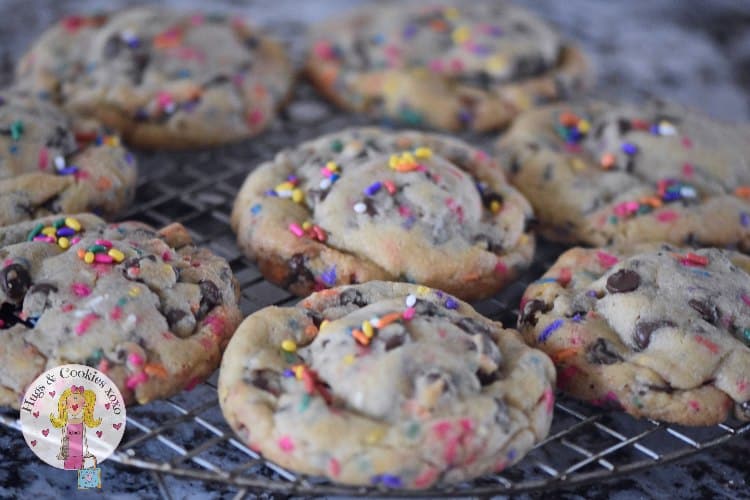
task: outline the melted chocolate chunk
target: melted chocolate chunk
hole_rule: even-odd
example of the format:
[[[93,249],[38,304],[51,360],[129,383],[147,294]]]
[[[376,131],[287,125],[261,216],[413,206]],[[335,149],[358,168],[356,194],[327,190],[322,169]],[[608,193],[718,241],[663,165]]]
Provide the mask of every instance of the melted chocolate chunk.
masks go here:
[[[488,209],[491,207],[492,202],[496,201],[502,205],[504,201],[503,196],[497,193],[493,192],[486,192],[481,195],[482,202],[484,207]]]
[[[472,318],[464,317],[457,321],[455,325],[465,332],[471,335],[483,334],[491,336],[491,330],[483,323]]]
[[[634,271],[626,269],[621,269],[610,276],[607,280],[606,287],[609,292],[614,293],[626,293],[637,289],[641,282],[640,275]]]
[[[631,130],[632,126],[631,125],[631,121],[626,119],[622,118],[618,119],[618,127],[620,135],[623,135]]]
[[[221,303],[221,294],[216,284],[209,280],[200,280],[199,285],[202,297],[200,303],[197,319],[202,319],[211,310]]]
[[[668,394],[672,394],[675,390],[671,385],[667,384],[666,386],[662,386],[650,385],[647,386],[649,390],[655,391],[658,392],[663,392]]]
[[[368,197],[369,198],[365,198],[364,202],[366,209],[366,214],[370,216],[373,216],[378,215],[378,211],[376,207],[375,203],[372,199]]]
[[[170,329],[186,316],[188,315],[184,310],[176,309],[168,309],[165,313],[166,318]]]
[[[364,298],[362,294],[358,290],[352,289],[346,289],[339,297],[339,304],[343,306],[347,305],[352,304],[358,307],[364,307],[368,305],[368,302]]]
[[[259,370],[253,370],[247,380],[250,384],[259,389],[277,396],[281,393],[281,385],[279,379],[279,374],[270,369],[261,369]]]
[[[477,370],[476,375],[479,381],[481,386],[485,386],[489,385],[493,383],[499,379],[499,375],[497,371],[493,371],[489,373],[486,373],[481,370]]]
[[[0,329],[7,329],[17,324],[22,324],[28,328],[33,328],[34,324],[30,321],[21,319],[17,314],[19,309],[13,304],[6,302],[0,305],[0,319],[2,322]]]
[[[5,267],[2,272],[2,277],[0,284],[8,299],[12,302],[17,303],[22,301],[27,291],[31,285],[31,277],[27,269],[19,263],[14,263]]]
[[[654,321],[641,321],[636,324],[633,339],[636,350],[641,351],[647,347],[650,343],[651,336],[653,332],[661,328],[668,327],[672,327],[676,326],[675,323],[669,320],[658,320]]]
[[[687,302],[693,309],[699,313],[703,320],[713,325],[717,323],[720,314],[716,306],[706,300],[695,299],[691,299]]]
[[[539,312],[545,313],[551,310],[553,306],[537,299],[535,299],[526,303],[520,316],[519,321],[519,325],[527,324],[535,327],[537,323],[536,313]]]
[[[417,315],[431,317],[442,316],[444,315],[438,306],[431,302],[421,299],[417,299],[415,306],[415,311]]]
[[[623,361],[623,358],[614,349],[611,343],[603,338],[601,337],[587,347],[586,357],[589,362],[593,364],[604,364],[608,365],[618,363]]]
[[[324,319],[322,315],[316,311],[310,310],[309,309],[305,311],[306,315],[311,319],[314,325],[319,329],[322,322]]]
[[[303,284],[315,282],[315,278],[311,271],[306,266],[306,259],[304,255],[299,253],[293,255],[289,262],[290,273],[284,287],[288,287],[295,283],[299,283]]]

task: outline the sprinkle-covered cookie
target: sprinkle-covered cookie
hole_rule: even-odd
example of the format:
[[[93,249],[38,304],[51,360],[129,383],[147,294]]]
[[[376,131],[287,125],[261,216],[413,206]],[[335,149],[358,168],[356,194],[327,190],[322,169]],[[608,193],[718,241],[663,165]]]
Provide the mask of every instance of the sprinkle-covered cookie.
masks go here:
[[[117,136],[97,132],[89,133],[74,132],[68,119],[55,107],[19,91],[0,92],[0,225],[6,225],[54,213],[72,213],[90,210],[108,216],[114,215],[128,205],[133,197],[137,173],[134,157],[121,146]]]
[[[496,161],[480,150],[446,136],[415,132],[392,132],[374,128],[353,128],[318,138],[282,152],[249,175],[236,199],[231,221],[243,252],[256,260],[267,279],[301,295],[332,286],[378,280],[405,281],[437,287],[467,300],[491,295],[515,277],[531,260],[535,243],[525,224],[532,217],[528,203],[506,180]]]
[[[498,143],[498,151],[513,183],[532,202],[543,234],[552,240],[595,245],[664,241],[680,245],[719,246],[737,246],[746,252],[750,248],[750,128],[717,122],[696,112],[665,103],[653,102],[637,107],[593,101],[571,104],[560,104],[523,113]]]
[[[250,447],[261,452],[265,457],[298,472],[329,477],[336,482],[392,488],[426,488],[438,482],[454,482],[501,470],[521,459],[528,450],[548,434],[553,408],[554,369],[546,355],[525,345],[517,333],[479,315],[470,306],[440,291],[403,283],[373,282],[318,292],[292,308],[268,307],[250,316],[240,325],[223,358],[218,385],[220,405],[230,425]]]
[[[127,403],[142,403],[169,396],[208,377],[219,364],[221,353],[241,319],[236,282],[226,261],[207,250],[194,247],[185,228],[178,224],[168,226],[158,232],[138,222],[108,224],[91,214],[49,217],[0,228],[0,405],[17,407],[28,385],[42,372],[60,364],[77,363],[95,367],[115,382]]]
[[[592,404],[621,409],[633,415],[688,425],[712,425],[724,421],[733,409],[739,419],[750,419],[750,274],[750,258],[736,252],[714,249],[689,250],[653,244],[642,244],[625,251],[575,248],[564,253],[550,270],[525,291],[520,309],[519,328],[529,344],[548,353],[557,366],[559,388]]]
[[[451,130],[490,130],[506,125],[520,111],[542,102],[564,98],[588,86],[589,75],[588,64],[580,51],[561,39],[553,29],[530,13],[503,1],[481,1],[463,2],[447,0],[429,4],[396,2],[360,9],[316,27],[312,33],[313,44],[308,58],[307,75],[321,92],[340,106],[355,111],[387,116],[412,125],[426,125]]]
[[[217,14],[179,13],[152,7],[139,7],[108,15],[65,17],[44,34],[19,63],[17,74],[20,81],[79,117],[93,117],[121,132],[126,141],[138,146],[153,148],[180,148],[213,145],[248,137],[264,129],[288,94],[292,78],[292,68],[282,47],[239,19]]]

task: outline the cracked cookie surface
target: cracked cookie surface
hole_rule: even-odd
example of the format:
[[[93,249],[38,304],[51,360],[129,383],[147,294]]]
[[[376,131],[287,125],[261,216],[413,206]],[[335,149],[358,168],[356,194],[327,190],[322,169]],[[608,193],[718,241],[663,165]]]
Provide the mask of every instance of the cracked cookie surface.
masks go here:
[[[497,151],[512,183],[529,199],[539,220],[541,233],[552,240],[598,246],[663,241],[679,245],[698,246],[737,247],[750,252],[750,129],[745,126],[720,123],[696,112],[669,103],[651,102],[638,107],[597,101],[582,101],[550,106],[523,113],[498,143]]]
[[[546,355],[525,345],[518,333],[479,315],[469,305],[435,289],[402,283],[373,282],[361,285],[346,286],[313,294],[294,308],[269,307],[252,314],[240,325],[222,360],[218,390],[223,413],[234,430],[252,448],[260,451],[265,457],[298,472],[327,476],[335,481],[350,484],[376,484],[396,488],[426,488],[438,482],[455,482],[503,469],[516,462],[549,432],[554,402],[554,369]]]
[[[378,279],[420,283],[440,288],[468,300],[491,295],[515,277],[531,260],[535,243],[526,226],[532,215],[529,204],[505,179],[496,162],[485,153],[461,141],[440,135],[408,131],[392,132],[374,128],[354,128],[321,137],[278,153],[273,161],[261,165],[248,176],[235,202],[231,225],[238,235],[239,245],[247,255],[257,260],[265,277],[301,296],[323,288]]]
[[[391,117],[412,125],[426,125],[449,130],[490,130],[506,125],[518,112],[543,102],[564,98],[587,87],[590,79],[587,61],[579,50],[567,43],[549,26],[529,12],[503,1],[444,1],[430,4],[394,2],[360,9],[317,26],[312,32],[313,45],[307,61],[307,74],[319,90],[331,100],[346,109]]]
[[[66,17],[48,30],[21,60],[17,73],[18,80],[79,118],[95,118],[121,133],[126,141],[140,147],[159,148],[178,148],[208,146],[237,140],[256,134],[265,128],[289,93],[293,72],[283,48],[239,19],[218,14],[182,13],[154,7],[138,7],[106,15]]]
[[[688,425],[712,425],[724,421],[733,410],[738,418],[750,420],[750,274],[750,258],[736,252],[714,249],[686,250],[665,245],[641,244],[624,251],[575,248],[565,252],[543,277],[530,285],[522,299],[519,329],[529,344],[548,353],[557,366],[559,387],[573,396],[597,405],[622,409],[632,415]]]
[[[106,216],[114,216],[132,202],[137,174],[135,158],[121,146],[117,136],[104,134],[98,128],[84,134],[74,132],[70,120],[55,107],[20,91],[5,91],[0,93],[0,225],[7,225],[55,213],[76,213],[82,211],[95,211]]]
[[[205,249],[194,247],[185,228],[178,224],[168,226],[158,232],[144,224],[135,222],[108,224],[89,213],[73,216],[50,217],[0,228],[0,405],[16,407],[27,386],[42,372],[59,364],[76,363],[94,367],[105,373],[118,387],[127,403],[142,403],[169,396],[208,377],[219,364],[221,353],[241,319],[236,282],[226,261]]]

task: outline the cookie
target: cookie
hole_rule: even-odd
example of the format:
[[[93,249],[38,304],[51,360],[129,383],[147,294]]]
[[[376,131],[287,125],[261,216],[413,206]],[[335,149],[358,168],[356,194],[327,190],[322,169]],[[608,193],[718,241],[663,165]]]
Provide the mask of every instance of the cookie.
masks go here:
[[[117,136],[103,133],[74,133],[71,122],[58,109],[23,92],[15,91],[0,92],[0,225],[7,225],[54,213],[74,213],[82,211],[94,211],[105,216],[114,216],[132,202],[137,174],[135,158],[121,146]]]
[[[315,86],[329,99],[345,109],[388,117],[413,125],[426,125],[443,129],[485,131],[504,126],[521,111],[541,103],[564,98],[578,93],[590,85],[589,64],[581,51],[562,39],[556,31],[529,12],[502,1],[461,2],[448,0],[432,5],[395,2],[360,9],[316,27],[312,33],[313,43],[306,66],[306,73]]]
[[[532,213],[526,200],[507,183],[497,163],[485,153],[458,140],[446,136],[410,131],[394,132],[373,128],[352,128],[315,139],[283,151],[251,173],[238,194],[231,219],[242,251],[255,260],[267,279],[300,295],[335,286],[377,280],[406,281],[436,287],[467,300],[493,295],[531,262],[535,240],[526,227]]]
[[[575,248],[564,253],[548,272],[525,291],[520,308],[519,328],[528,344],[549,354],[557,366],[559,387],[566,392],[591,404],[620,409],[632,415],[686,425],[713,425],[724,421],[733,410],[738,418],[750,421],[750,257],[735,252],[710,248],[691,250],[656,244],[641,244],[627,249],[613,250]]]
[[[509,179],[531,202],[539,220],[541,233],[552,240],[600,246],[664,241],[679,245],[700,246],[736,246],[746,252],[750,249],[750,130],[746,127],[720,123],[693,111],[669,103],[651,102],[638,107],[597,101],[584,101],[576,104],[559,104],[531,111],[520,116],[499,143],[497,151],[509,173]]]
[[[251,315],[240,325],[223,358],[218,385],[219,399],[225,418],[243,441],[266,458],[292,470],[307,474],[325,476],[336,482],[357,485],[375,484],[393,488],[426,488],[438,482],[454,482],[501,470],[521,459],[528,450],[548,434],[553,410],[554,369],[546,355],[525,345],[517,332],[480,316],[470,306],[442,292],[422,286],[388,282],[373,282],[318,292],[294,307],[268,307]]]
[[[215,145],[245,138],[264,130],[289,92],[294,72],[283,48],[237,18],[230,18],[218,14],[182,13],[151,7],[139,7],[108,15],[74,16],[63,19],[41,36],[18,65],[17,76],[22,85],[29,86],[75,115],[84,118],[93,117],[121,133],[127,142],[146,148],[186,148]]]
[[[242,317],[238,307],[238,287],[227,262],[208,250],[194,247],[186,228],[175,223],[157,232],[145,224],[134,222],[107,224],[96,216],[83,214],[49,217],[0,228],[0,330],[3,340],[0,344],[0,405],[17,408],[27,386],[45,370],[67,363],[83,364],[97,368],[113,380],[122,393],[126,403],[143,403],[172,395],[205,379],[217,368],[223,350]]]

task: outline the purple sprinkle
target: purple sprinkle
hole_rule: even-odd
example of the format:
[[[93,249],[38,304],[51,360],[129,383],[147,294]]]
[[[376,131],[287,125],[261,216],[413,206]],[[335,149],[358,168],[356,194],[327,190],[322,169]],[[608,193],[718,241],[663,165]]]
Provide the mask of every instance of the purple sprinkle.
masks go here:
[[[555,331],[561,327],[564,323],[562,319],[557,319],[549,325],[543,329],[541,333],[538,338],[538,342],[542,343],[546,341],[551,335]]]
[[[125,159],[128,164],[132,165],[134,161],[134,157],[131,152],[127,152],[125,156]]]
[[[493,49],[489,46],[484,44],[472,44],[470,50],[475,54],[481,56],[486,56],[492,53]]]
[[[74,174],[78,172],[78,167],[74,166],[70,166],[57,170],[58,175],[69,175]]]
[[[293,377],[295,376],[294,372],[290,369],[285,369],[283,373],[283,376],[286,377]]]
[[[750,223],[750,214],[749,214],[745,212],[740,212],[740,222],[742,226],[747,227]]]
[[[454,298],[450,297],[448,297],[445,302],[445,307],[448,309],[457,309],[458,307],[458,303]]]
[[[498,37],[503,35],[503,31],[501,27],[496,25],[492,25],[487,28],[487,34],[492,35],[490,36]]]
[[[387,487],[392,488],[398,488],[402,487],[402,481],[399,476],[385,474],[373,476],[372,481],[373,484],[382,484]]]
[[[266,196],[277,197],[278,195],[275,190],[272,189],[265,191],[265,193],[264,193]]]
[[[651,134],[655,135],[659,135],[659,126],[656,124],[652,124],[650,128],[650,130]]]
[[[467,124],[465,123],[470,123],[473,119],[473,115],[469,110],[463,109],[458,112],[458,117],[461,122]]]
[[[402,33],[403,38],[405,39],[409,39],[413,38],[416,34],[418,30],[418,26],[414,24],[408,24],[404,29]]]
[[[56,235],[58,236],[62,236],[66,237],[75,235],[75,230],[66,226],[62,227],[56,231]]]
[[[286,180],[292,183],[296,183],[298,179],[297,176],[293,175],[289,175]]]
[[[377,181],[366,188],[363,190],[364,194],[368,196],[372,196],[378,192],[381,189],[382,185],[381,181]]]
[[[442,291],[438,290],[435,291],[435,292],[438,297],[441,298],[445,295]]]
[[[413,226],[416,221],[416,219],[414,216],[410,216],[406,218],[402,224],[402,227],[408,230]]]
[[[638,149],[636,145],[631,143],[623,143],[622,146],[622,150],[625,154],[629,155],[633,155],[637,153]]]
[[[262,205],[260,204],[256,204],[251,207],[251,213],[253,214],[257,214],[261,211]]]
[[[679,191],[666,191],[662,197],[663,201],[673,201],[678,200],[682,197]]]
[[[328,286],[335,286],[337,276],[335,264],[321,274],[321,278],[324,283]]]
[[[513,460],[516,458],[517,454],[515,448],[512,448],[508,453],[508,460],[512,461]]]
[[[187,101],[180,104],[179,108],[183,111],[186,112],[190,112],[194,111],[197,107],[198,105],[198,101],[196,100],[190,100],[192,101]]]
[[[596,297],[596,291],[592,290],[590,290],[586,292],[586,295],[589,297]]]
[[[583,318],[580,313],[576,313],[572,318],[572,321],[578,323],[580,323],[583,319]]]

